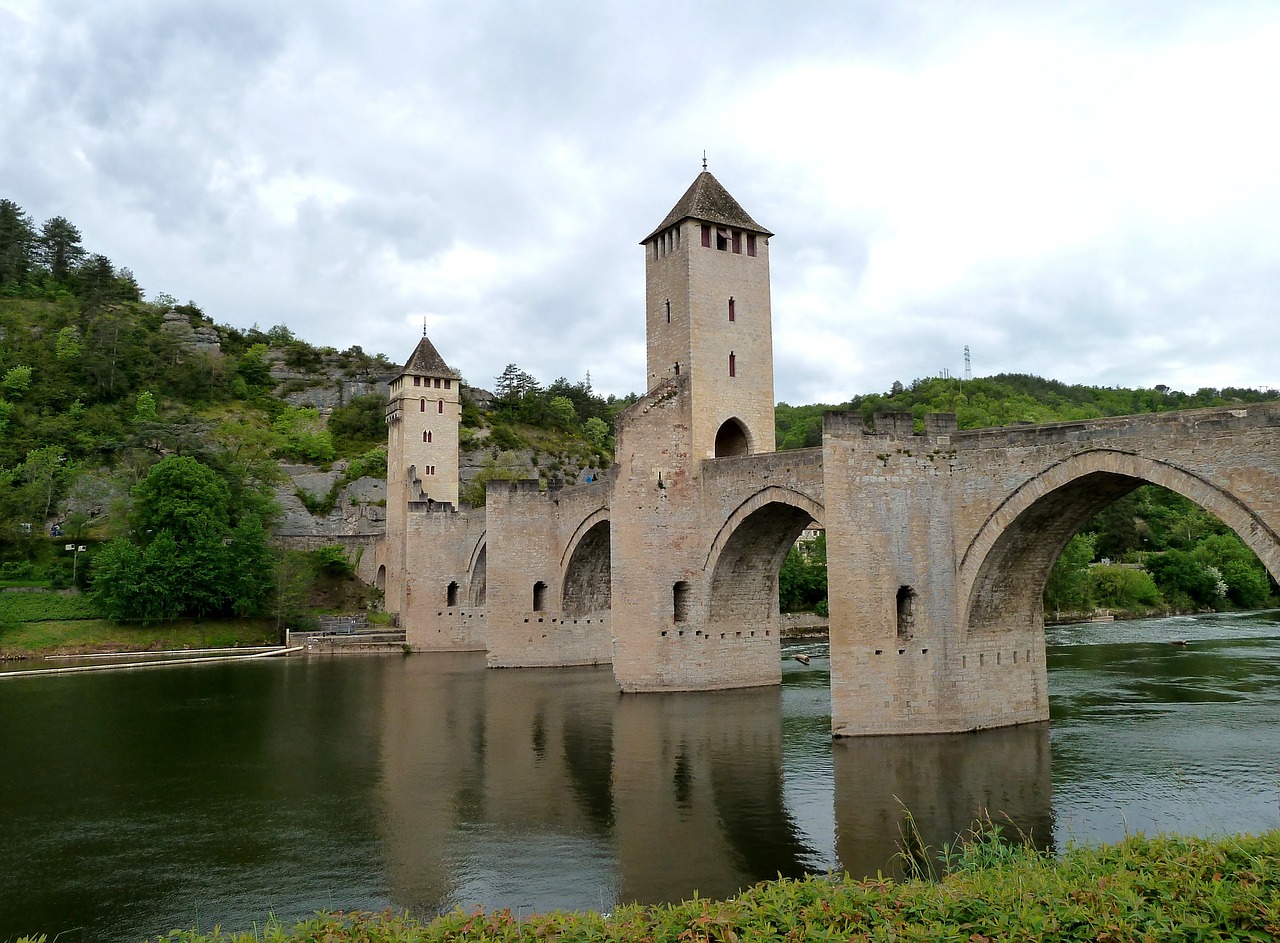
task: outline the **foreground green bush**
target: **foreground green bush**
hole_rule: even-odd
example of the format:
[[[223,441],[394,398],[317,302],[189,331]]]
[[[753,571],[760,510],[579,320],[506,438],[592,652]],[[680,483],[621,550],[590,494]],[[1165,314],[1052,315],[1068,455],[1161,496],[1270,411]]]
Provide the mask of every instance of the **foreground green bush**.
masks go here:
[[[1273,940],[1280,936],[1280,831],[1260,836],[1207,839],[1133,837],[1117,845],[1073,848],[1060,857],[1006,844],[990,833],[963,847],[947,861],[953,873],[939,881],[846,880],[819,877],[763,883],[726,902],[695,900],[675,905],[622,907],[614,914],[554,913],[516,920],[508,911],[468,914],[456,912],[426,923],[394,915],[322,915],[289,928],[272,923],[256,934],[173,932],[169,943],[229,943],[307,941],[394,943],[413,941],[478,941],[607,940],[631,943],[745,943],[768,940],[895,941],[1100,941]]]

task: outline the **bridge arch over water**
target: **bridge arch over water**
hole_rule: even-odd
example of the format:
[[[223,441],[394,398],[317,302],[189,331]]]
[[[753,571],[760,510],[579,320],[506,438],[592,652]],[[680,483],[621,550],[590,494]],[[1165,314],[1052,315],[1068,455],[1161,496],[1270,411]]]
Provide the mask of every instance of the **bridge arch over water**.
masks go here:
[[[762,624],[773,621],[778,611],[778,575],[787,555],[804,529],[813,521],[822,522],[823,510],[819,502],[797,490],[776,486],[766,486],[755,492],[736,508],[716,534],[707,556],[706,570],[711,576],[709,603],[710,620],[714,622]]]
[[[1153,483],[1183,496],[1213,514],[1234,531],[1275,576],[1280,559],[1280,538],[1242,498],[1200,475],[1159,459],[1114,449],[1093,449],[1070,456],[1052,465],[1014,491],[990,514],[961,557],[958,580],[965,606],[965,629],[971,637],[996,632],[1009,620],[1040,619],[1042,592],[1055,562],[1070,538],[1098,512],[1138,487]]]

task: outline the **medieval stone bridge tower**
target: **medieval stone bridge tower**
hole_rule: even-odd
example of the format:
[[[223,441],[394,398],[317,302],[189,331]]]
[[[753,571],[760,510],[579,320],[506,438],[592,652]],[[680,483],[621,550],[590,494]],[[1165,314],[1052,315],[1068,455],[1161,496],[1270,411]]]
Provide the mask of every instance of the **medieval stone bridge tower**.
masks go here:
[[[617,419],[615,465],[589,485],[543,488],[536,482],[490,482],[484,508],[457,506],[459,379],[425,337],[392,385],[387,414],[389,426],[387,538],[377,550],[379,580],[415,651],[485,649],[492,667],[610,664],[625,692],[691,691],[778,684],[781,664],[778,571],[796,537],[813,520],[827,527],[830,594],[833,732],[839,736],[951,732],[1045,720],[1048,713],[1041,592],[1053,563],[1075,530],[1110,502],[1147,481],[1179,492],[1220,517],[1280,577],[1280,404],[960,432],[953,416],[881,415],[868,430],[859,414],[828,413],[821,448],[775,452],[768,232],[704,170],[646,240],[647,394]]]
[[[646,275],[647,390],[653,390],[674,377],[686,376],[693,408],[691,433],[694,459],[774,451],[774,404],[769,259],[769,232],[753,220],[712,174],[704,170],[653,232],[645,239]]]

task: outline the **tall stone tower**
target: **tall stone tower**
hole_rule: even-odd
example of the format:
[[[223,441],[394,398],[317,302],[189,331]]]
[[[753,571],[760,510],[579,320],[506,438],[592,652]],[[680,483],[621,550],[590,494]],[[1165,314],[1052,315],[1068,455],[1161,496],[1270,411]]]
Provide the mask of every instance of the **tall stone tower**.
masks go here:
[[[673,376],[687,376],[692,404],[692,446],[695,459],[775,451],[775,436],[769,260],[769,232],[753,220],[710,172],[703,170],[661,223],[642,243],[646,252],[647,323],[647,383],[650,390]]]
[[[403,532],[395,527],[411,502],[459,503],[459,475],[460,375],[445,363],[425,333],[410,358],[390,386],[386,415],[388,426],[388,533]]]

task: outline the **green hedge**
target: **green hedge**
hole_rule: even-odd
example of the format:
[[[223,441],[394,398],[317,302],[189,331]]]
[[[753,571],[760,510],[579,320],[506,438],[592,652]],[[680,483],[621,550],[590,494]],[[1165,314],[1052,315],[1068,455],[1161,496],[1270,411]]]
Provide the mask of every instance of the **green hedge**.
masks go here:
[[[86,595],[64,595],[52,592],[22,592],[2,591],[0,595],[0,623],[14,623],[59,620],[71,620],[101,618],[101,614]]]
[[[1215,840],[1135,837],[1113,846],[1070,848],[1061,858],[1005,843],[989,831],[952,852],[946,863],[953,873],[939,881],[854,880],[820,877],[763,883],[726,902],[698,900],[667,906],[624,906],[611,915],[591,913],[551,913],[518,920],[506,911],[449,914],[427,923],[391,914],[322,915],[290,927],[270,922],[259,932],[244,934],[173,932],[169,943],[227,943],[315,941],[377,943],[515,941],[617,941],[621,943],[752,943],[756,941],[917,941],[965,943],[996,941],[1271,941],[1280,937],[1280,832]]]

